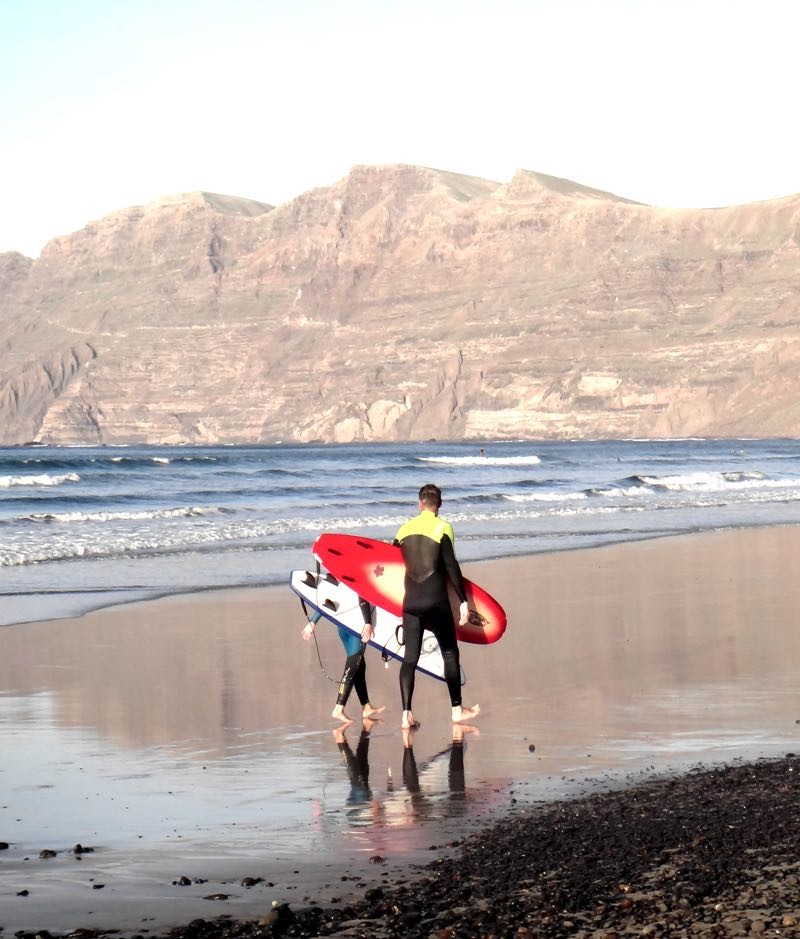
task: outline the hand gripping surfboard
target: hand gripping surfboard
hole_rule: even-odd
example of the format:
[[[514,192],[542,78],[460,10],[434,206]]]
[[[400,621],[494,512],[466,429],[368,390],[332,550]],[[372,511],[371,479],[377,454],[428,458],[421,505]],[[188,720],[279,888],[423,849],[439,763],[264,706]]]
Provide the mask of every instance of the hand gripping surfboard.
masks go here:
[[[401,617],[404,592],[405,564],[399,547],[375,539],[345,534],[325,533],[317,538],[312,549],[315,556],[328,571],[371,604],[382,608]],[[463,626],[457,625],[456,632],[459,641],[477,644],[488,644],[497,641],[504,633],[506,626],[506,614],[498,602],[479,586],[465,579],[465,584],[470,611],[469,622]],[[450,586],[450,599],[456,624],[458,623],[459,603],[457,596]]]

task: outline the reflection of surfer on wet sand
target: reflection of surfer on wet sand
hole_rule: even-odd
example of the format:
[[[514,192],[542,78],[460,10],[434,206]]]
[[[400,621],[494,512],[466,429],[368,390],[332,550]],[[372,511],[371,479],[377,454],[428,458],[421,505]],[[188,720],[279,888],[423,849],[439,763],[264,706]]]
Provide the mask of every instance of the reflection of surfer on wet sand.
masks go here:
[[[373,796],[369,783],[369,764],[368,759],[370,736],[370,731],[376,722],[371,720],[364,720],[355,753],[355,755],[346,737],[346,727],[337,727],[332,731],[347,772],[351,785],[351,791],[347,800],[347,804],[356,804],[370,802]]]
[[[449,753],[448,771],[447,775],[449,800],[455,803],[464,802],[466,798],[466,789],[464,763],[465,741],[468,735],[479,736],[479,729],[473,726],[462,724],[453,724],[452,745],[425,762],[425,769],[431,766],[441,757]],[[411,803],[414,808],[414,815],[419,816],[436,812],[435,801],[430,798],[431,793],[425,793],[420,783],[419,772],[413,748],[414,729],[403,730],[404,748],[402,769],[404,786],[411,795]],[[448,815],[455,814],[449,810]]]

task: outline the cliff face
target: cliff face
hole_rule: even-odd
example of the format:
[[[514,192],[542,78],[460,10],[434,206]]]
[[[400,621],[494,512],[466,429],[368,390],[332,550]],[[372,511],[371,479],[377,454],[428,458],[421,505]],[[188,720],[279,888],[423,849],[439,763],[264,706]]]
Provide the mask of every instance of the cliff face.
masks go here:
[[[36,262],[15,254],[0,255],[0,443],[249,442],[285,440],[423,439],[433,437],[572,437],[800,434],[800,197],[715,210],[667,210],[648,207],[564,180],[520,170],[506,185],[414,166],[358,167],[331,188],[313,190],[279,207],[204,192],[179,196],[115,213],[71,235],[51,241]]]

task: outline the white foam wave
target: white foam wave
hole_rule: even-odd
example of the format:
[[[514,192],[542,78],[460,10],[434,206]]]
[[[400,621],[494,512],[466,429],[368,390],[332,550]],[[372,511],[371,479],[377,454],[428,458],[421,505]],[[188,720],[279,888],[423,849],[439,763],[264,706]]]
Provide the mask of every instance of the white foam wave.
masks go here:
[[[321,527],[319,521],[304,518],[256,519],[232,522],[205,518],[200,524],[187,525],[179,520],[172,525],[160,523],[161,519],[144,518],[139,525],[119,527],[78,526],[63,530],[47,528],[45,537],[32,537],[29,528],[27,534],[8,539],[0,545],[0,568],[54,561],[130,557],[159,554],[173,554],[233,545],[245,549],[269,545],[276,538],[297,533],[309,533],[309,547],[313,536],[325,530],[358,532],[375,525],[394,532],[405,516],[378,516],[344,517],[329,520]]]
[[[770,478],[757,471],[749,472],[700,472],[660,476],[644,476],[639,477],[644,485],[669,491],[704,492],[716,492],[732,490],[763,489],[781,489],[796,488],[800,483],[799,479],[780,479]]]
[[[650,488],[643,485],[621,488],[597,489],[593,491],[595,495],[613,498],[628,497],[640,497],[654,491]]]
[[[519,503],[534,502],[567,502],[584,500],[588,498],[586,494],[581,492],[560,493],[556,492],[539,492],[541,493],[518,494],[506,494],[502,497],[508,501]]]
[[[448,456],[418,457],[421,462],[459,466],[514,466],[537,465],[541,463],[540,458],[534,454],[525,456],[507,457],[473,456],[460,457]]]
[[[56,522],[97,522],[120,521],[144,521],[160,519],[201,516],[216,512],[218,510],[198,507],[189,507],[161,510],[79,512],[34,513],[27,517],[33,521]]]
[[[80,482],[80,476],[72,472],[56,475],[47,474],[29,475],[14,475],[0,476],[0,488],[4,488],[28,486],[38,486],[51,487],[60,485],[70,482]]]

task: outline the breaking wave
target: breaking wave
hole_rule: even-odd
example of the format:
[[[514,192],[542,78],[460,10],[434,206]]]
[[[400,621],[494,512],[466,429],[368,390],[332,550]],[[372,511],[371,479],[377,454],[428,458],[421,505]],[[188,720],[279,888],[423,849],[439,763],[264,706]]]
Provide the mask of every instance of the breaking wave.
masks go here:
[[[220,510],[198,507],[188,507],[159,510],[125,511],[68,512],[34,513],[26,517],[28,520],[38,522],[59,522],[63,523],[84,522],[133,521],[144,521],[173,518],[184,518],[214,514]]]
[[[56,475],[47,474],[29,475],[12,475],[0,476],[0,488],[23,487],[21,486],[34,487],[52,487],[61,485],[65,483],[76,483],[80,481],[80,476],[73,472]]]
[[[800,485],[800,479],[794,478],[777,479],[769,477],[760,471],[734,472],[702,471],[659,476],[649,475],[636,475],[623,480],[618,489],[596,490],[606,495],[615,493],[634,494],[643,488],[675,492],[717,492],[729,490],[737,490],[775,488],[792,488]]]

